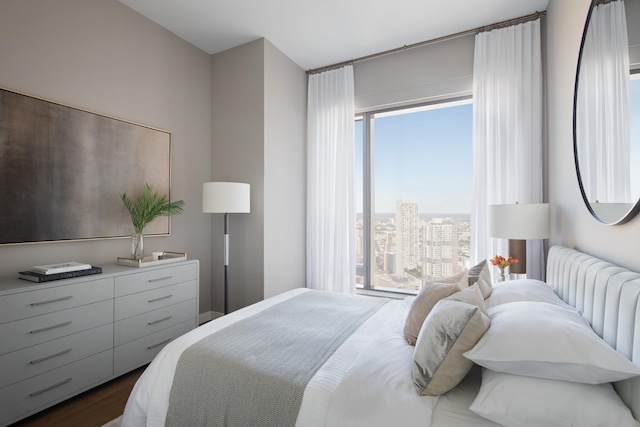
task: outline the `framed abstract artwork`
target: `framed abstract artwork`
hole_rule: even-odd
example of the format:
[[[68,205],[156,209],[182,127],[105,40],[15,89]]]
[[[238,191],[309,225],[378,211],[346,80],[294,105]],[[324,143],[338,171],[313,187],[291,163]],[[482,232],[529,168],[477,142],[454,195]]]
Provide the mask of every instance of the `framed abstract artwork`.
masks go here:
[[[135,198],[143,190],[145,182],[151,184],[154,190],[170,198],[171,170],[171,134],[166,131],[41,99],[0,88],[0,241],[0,245],[112,238],[131,236],[132,230],[130,217],[120,198],[120,192]],[[146,235],[170,234],[170,217],[159,217],[144,230]]]

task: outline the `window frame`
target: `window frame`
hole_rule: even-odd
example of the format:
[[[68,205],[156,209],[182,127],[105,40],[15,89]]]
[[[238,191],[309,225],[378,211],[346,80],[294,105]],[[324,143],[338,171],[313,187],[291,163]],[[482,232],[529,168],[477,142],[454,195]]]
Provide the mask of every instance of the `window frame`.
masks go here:
[[[409,295],[416,295],[418,291],[403,289],[394,289],[390,288],[378,289],[372,286],[373,270],[375,263],[375,255],[372,250],[372,243],[375,238],[373,225],[374,219],[373,192],[375,188],[374,184],[373,167],[375,160],[374,154],[372,121],[375,117],[389,113],[406,114],[413,110],[426,110],[448,107],[434,107],[449,103],[451,108],[457,104],[464,104],[473,103],[472,95],[452,97],[445,97],[426,102],[384,108],[356,113],[354,118],[355,122],[362,120],[362,163],[363,183],[362,188],[363,194],[362,219],[363,217],[362,243],[363,273],[364,277],[363,284],[355,284],[358,292],[366,294],[384,294],[399,297]]]

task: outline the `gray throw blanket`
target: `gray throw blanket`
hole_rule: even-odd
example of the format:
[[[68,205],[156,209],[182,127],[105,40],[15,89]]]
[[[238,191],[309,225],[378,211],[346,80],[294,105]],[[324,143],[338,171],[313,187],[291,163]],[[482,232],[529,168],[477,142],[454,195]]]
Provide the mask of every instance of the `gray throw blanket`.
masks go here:
[[[166,426],[222,426],[229,427],[266,426],[294,426],[307,383],[339,346],[365,321],[389,300],[377,298],[309,291],[277,304],[255,315],[235,323],[203,339],[187,348],[179,359],[171,391]]]

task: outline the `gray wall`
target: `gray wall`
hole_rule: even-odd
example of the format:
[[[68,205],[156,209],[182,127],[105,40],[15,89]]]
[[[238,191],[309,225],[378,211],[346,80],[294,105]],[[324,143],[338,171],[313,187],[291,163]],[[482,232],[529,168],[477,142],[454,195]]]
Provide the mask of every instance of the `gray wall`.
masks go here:
[[[575,171],[573,152],[573,135],[572,131],[574,86],[577,61],[585,20],[590,4],[590,0],[550,0],[547,12],[547,102],[549,185],[549,201],[551,208],[551,237],[549,244],[560,244],[578,249],[634,270],[640,271],[640,218],[636,217],[627,224],[616,226],[603,225],[591,217],[581,198]]]
[[[264,275],[264,297],[266,298],[297,287],[305,287],[306,265],[306,118],[307,83],[306,73],[272,44],[265,40],[265,105],[264,178]]]
[[[288,289],[304,286],[305,275],[304,262],[306,191],[304,185],[306,173],[305,143],[306,79],[305,72],[263,38],[212,56],[212,180],[245,182],[251,184],[251,214],[230,214],[230,247],[229,310],[233,311]],[[215,213],[212,225],[213,258],[212,271],[213,283],[212,306],[215,311],[223,312],[223,216]]]
[[[173,157],[172,198],[186,201],[185,213],[172,219],[172,236],[148,238],[145,242],[146,253],[156,250],[186,251],[189,258],[201,260],[200,312],[210,311],[210,299],[211,222],[209,217],[201,212],[201,183],[209,180],[211,172],[211,63],[208,55],[115,0],[2,1],[0,25],[0,86],[39,97],[171,131],[173,139]],[[9,246],[0,246],[0,276],[15,276],[17,272],[33,265],[69,261],[81,261],[99,265],[114,263],[117,256],[128,256],[130,249],[130,239],[107,240]]]
[[[264,259],[264,161],[264,40],[258,40],[212,56],[212,181],[225,181],[250,183],[251,201],[249,214],[230,214],[230,244],[229,310],[232,311],[263,299]],[[214,311],[223,312],[223,250],[223,214],[212,214],[212,307]]]

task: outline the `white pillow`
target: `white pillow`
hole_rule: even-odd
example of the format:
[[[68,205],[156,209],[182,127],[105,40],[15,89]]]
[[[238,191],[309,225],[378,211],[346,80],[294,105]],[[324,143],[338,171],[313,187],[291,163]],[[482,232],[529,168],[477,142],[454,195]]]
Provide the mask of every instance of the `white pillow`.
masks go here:
[[[625,427],[638,427],[630,411],[625,405],[609,383],[594,385],[526,377],[496,372],[484,369],[482,376],[482,382],[480,390],[470,409],[478,415],[507,427],[565,427],[569,426],[584,427],[608,426]]]
[[[491,326],[474,348],[463,355],[481,366],[497,371],[526,376],[592,384],[618,381],[640,375],[640,368],[612,348],[595,333],[584,319],[575,311],[547,303],[525,301],[508,303],[496,306],[489,310],[492,320]]]
[[[511,302],[524,301],[546,302],[558,305],[567,308],[575,309],[558,297],[551,287],[542,281],[530,279],[523,279],[521,280],[511,280],[494,287],[490,297],[486,299],[485,303],[488,308]]]

